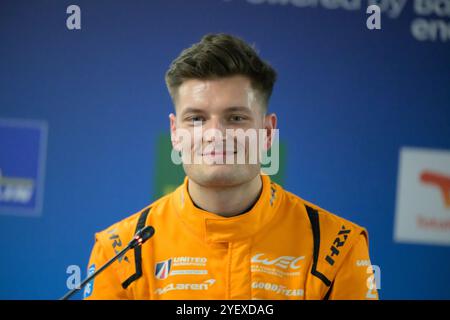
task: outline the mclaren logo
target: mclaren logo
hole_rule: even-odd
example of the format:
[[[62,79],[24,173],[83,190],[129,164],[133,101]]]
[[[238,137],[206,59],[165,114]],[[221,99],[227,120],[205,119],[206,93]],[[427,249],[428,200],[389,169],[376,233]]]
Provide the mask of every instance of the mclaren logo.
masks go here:
[[[202,282],[204,283],[176,283],[178,284],[171,283],[162,288],[159,288],[155,290],[155,294],[160,295],[164,294],[170,291],[177,290],[207,290],[217,281],[214,279],[209,279],[204,281]]]

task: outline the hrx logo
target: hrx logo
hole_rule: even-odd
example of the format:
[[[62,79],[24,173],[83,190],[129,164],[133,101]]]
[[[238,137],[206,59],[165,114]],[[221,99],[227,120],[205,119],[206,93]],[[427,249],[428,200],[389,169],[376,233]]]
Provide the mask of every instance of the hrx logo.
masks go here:
[[[338,248],[343,247],[345,243],[351,230],[347,229],[343,224],[339,232],[330,249],[331,253],[330,254],[326,256],[325,260],[332,266],[333,266],[335,261],[334,261],[333,257],[339,255],[340,251]]]

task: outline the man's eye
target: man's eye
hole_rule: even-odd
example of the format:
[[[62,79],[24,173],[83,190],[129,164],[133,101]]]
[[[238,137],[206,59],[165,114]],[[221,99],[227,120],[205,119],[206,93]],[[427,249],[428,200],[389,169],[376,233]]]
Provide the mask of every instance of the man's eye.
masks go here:
[[[234,122],[239,122],[244,120],[245,118],[241,116],[237,115],[233,115],[235,116],[231,116],[230,120]]]
[[[200,116],[192,116],[194,117],[190,117],[188,120],[188,121],[193,123],[198,122],[204,122],[204,118]]]

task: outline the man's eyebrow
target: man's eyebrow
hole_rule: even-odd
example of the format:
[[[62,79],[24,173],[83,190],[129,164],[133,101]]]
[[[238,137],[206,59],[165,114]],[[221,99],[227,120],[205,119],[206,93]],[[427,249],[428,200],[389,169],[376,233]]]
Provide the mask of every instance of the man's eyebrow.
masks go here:
[[[190,113],[204,113],[204,110],[199,108],[192,107],[188,107],[184,109],[181,114],[184,115]]]
[[[227,108],[222,112],[227,113],[238,112],[251,113],[248,107],[242,106],[232,106]],[[196,114],[201,113],[205,113],[205,110],[200,108],[192,107],[187,107],[182,111],[181,115],[189,114],[191,113]]]
[[[230,107],[225,109],[224,112],[230,113],[233,112],[239,112],[250,113],[250,109],[248,107],[242,106],[232,106]]]

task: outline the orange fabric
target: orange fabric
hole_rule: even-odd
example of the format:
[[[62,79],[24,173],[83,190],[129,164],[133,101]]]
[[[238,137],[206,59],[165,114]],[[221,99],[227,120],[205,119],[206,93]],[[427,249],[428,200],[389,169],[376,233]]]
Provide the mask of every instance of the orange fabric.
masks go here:
[[[97,234],[89,265],[91,270],[101,266],[128,243],[135,233],[138,219],[145,209],[150,208],[145,224],[155,227],[155,235],[141,247],[142,275],[125,288],[121,285],[137,272],[135,251],[130,251],[97,277],[85,290],[86,299],[322,299],[327,296],[331,299],[378,299],[377,291],[367,285],[371,273],[366,271],[370,262],[366,230],[357,225],[330,213],[285,190],[277,184],[272,182],[268,176],[262,175],[263,189],[259,199],[250,211],[238,216],[226,218],[210,213],[196,207],[191,200],[187,190],[188,178],[172,193],[160,199],[141,211]],[[317,261],[314,265],[314,240],[311,222],[305,205],[317,210],[320,231]],[[322,280],[316,273],[322,274]]]

